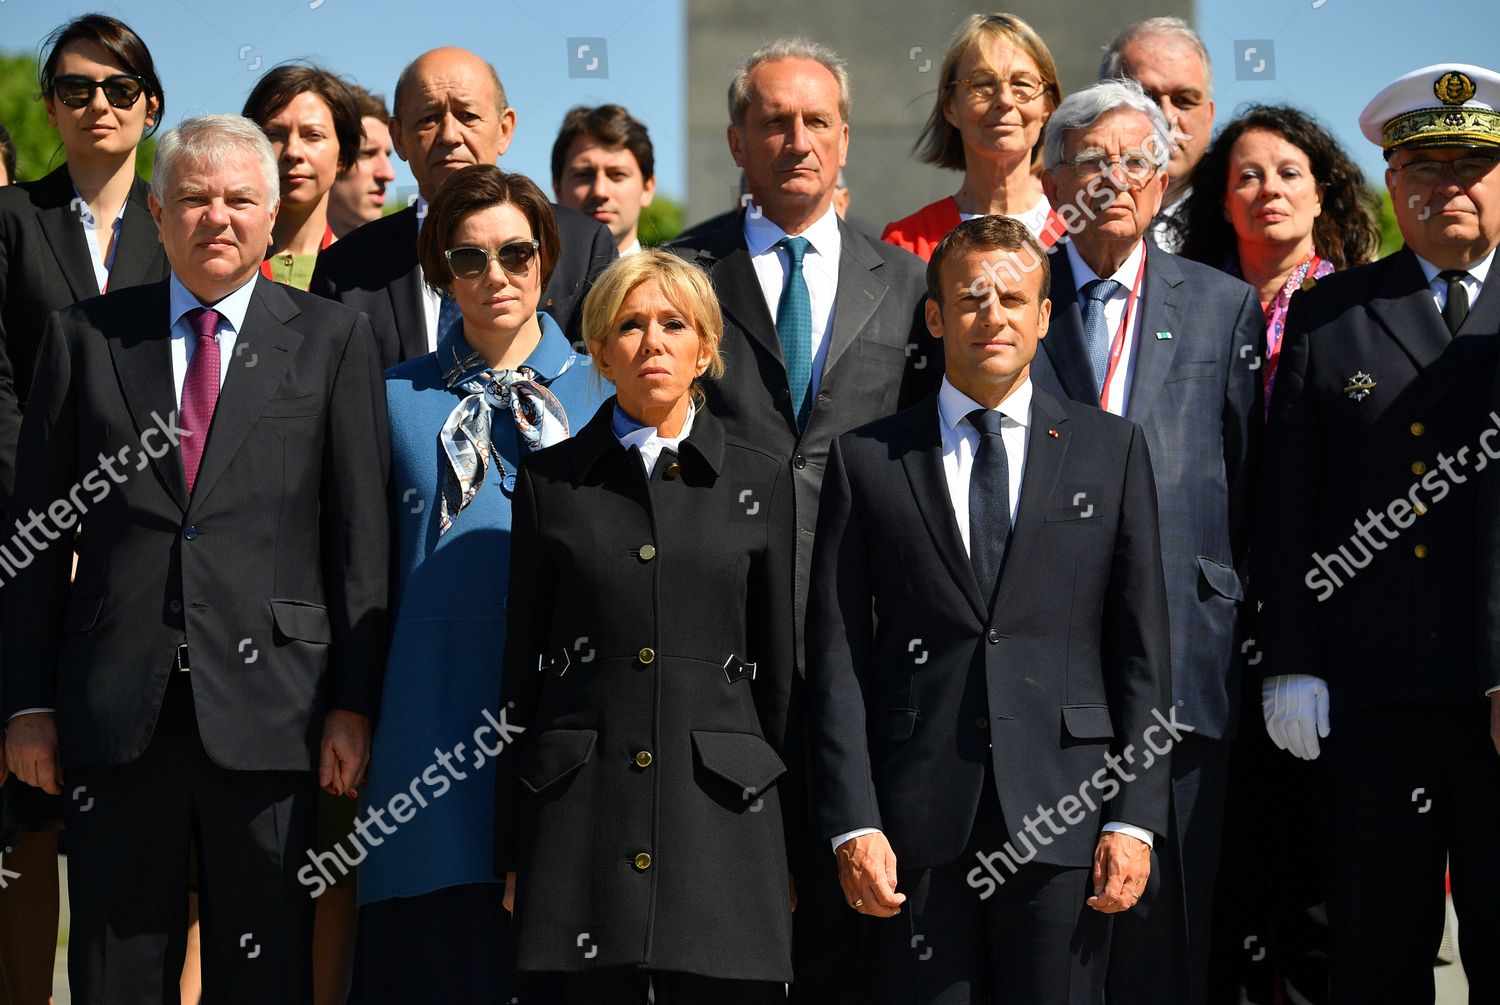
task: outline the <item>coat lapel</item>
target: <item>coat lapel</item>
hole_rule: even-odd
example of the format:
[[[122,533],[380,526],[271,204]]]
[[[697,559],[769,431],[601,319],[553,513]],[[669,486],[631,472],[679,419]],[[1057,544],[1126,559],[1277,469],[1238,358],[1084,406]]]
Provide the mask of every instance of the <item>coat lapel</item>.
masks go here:
[[[1097,405],[1099,397],[1094,388],[1093,372],[1084,343],[1081,313],[1069,258],[1065,247],[1059,246],[1049,253],[1052,311],[1048,332],[1041,345],[1064,392],[1073,400]]]
[[[1014,527],[994,599],[995,611],[1003,611],[1023,574],[1023,568],[1033,549],[1068,448],[1070,433],[1065,424],[1067,417],[1056,400],[1040,388],[1034,386],[1030,425],[1028,430],[1025,468]]]
[[[1369,311],[1396,342],[1412,359],[1419,369],[1426,370],[1440,358],[1453,340],[1443,321],[1415,255],[1410,249],[1404,247],[1385,260],[1385,274],[1374,285],[1374,289],[1381,291],[1369,304]]]
[[[91,262],[91,258],[70,176],[65,165],[45,177],[34,192],[38,225],[52,249],[61,273],[67,282],[75,301],[95,297],[100,293]]]
[[[1477,300],[1473,305],[1464,323],[1450,341],[1446,350],[1422,377],[1417,407],[1419,412],[1425,412],[1478,370],[1492,367],[1497,345],[1500,341],[1500,282],[1486,281]],[[1417,297],[1427,299],[1427,305],[1435,310],[1435,302],[1431,300],[1430,289],[1424,285]],[[1446,325],[1440,323],[1443,336],[1447,337]],[[1489,280],[1500,279],[1492,270]]]
[[[148,199],[149,187],[138,178],[134,183],[121,224],[121,229],[108,281],[111,291],[137,285],[149,278],[147,271],[149,266],[158,261],[162,253],[157,228],[150,214]]]
[[[937,552],[967,599],[976,617],[982,622],[987,622],[986,607],[960,534],[947,487],[947,482],[942,460],[941,418],[935,393],[909,409],[908,439],[901,449],[902,463],[912,492]]]
[[[266,403],[282,380],[304,336],[283,324],[300,313],[291,299],[279,285],[257,277],[244,324],[236,339],[236,354],[228,369],[217,404],[191,501],[194,506],[200,505],[227,469],[251,428],[259,419]],[[239,352],[240,345],[251,347],[253,351]]]
[[[409,207],[398,212],[409,217],[401,225],[390,228],[391,244],[387,252],[398,261],[410,261],[412,267],[388,285],[388,289],[399,340],[404,358],[414,358],[426,355],[430,351],[426,323],[426,307],[424,299],[422,272],[417,259],[418,224],[416,207]]]
[[[125,402],[133,420],[138,443],[148,429],[159,426],[158,419],[175,424],[178,402],[174,384],[170,343],[168,282],[155,284],[148,309],[132,317],[123,318],[124,323],[118,336],[105,334]],[[180,450],[174,447],[156,456],[145,450],[158,480],[180,509],[186,510],[188,499]]]
[[[887,287],[875,271],[883,265],[883,261],[860,235],[840,219],[839,228],[841,243],[840,265],[837,280],[836,303],[824,369],[826,375],[865,327],[886,295]]]
[[[1135,354],[1125,415],[1135,421],[1143,423],[1168,376],[1181,334],[1181,315],[1179,311],[1179,299],[1183,278],[1176,259],[1149,242],[1146,251],[1146,271],[1139,300],[1140,321],[1135,330]],[[1171,338],[1157,338],[1157,332],[1178,333]]]

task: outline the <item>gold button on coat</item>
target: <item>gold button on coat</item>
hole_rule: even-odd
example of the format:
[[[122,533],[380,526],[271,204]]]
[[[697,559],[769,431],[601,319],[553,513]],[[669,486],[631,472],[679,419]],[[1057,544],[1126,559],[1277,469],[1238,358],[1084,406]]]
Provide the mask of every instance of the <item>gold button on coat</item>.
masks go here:
[[[639,558],[645,561],[649,561],[655,557],[656,553],[655,547],[652,544],[648,543],[638,549]]]
[[[1410,426],[1410,431],[1413,436],[1422,436],[1425,432],[1425,425],[1421,422],[1413,422]]]
[[[639,661],[643,664],[649,664],[653,662],[656,655],[653,649],[649,647],[643,647],[638,654]]]
[[[634,866],[639,870],[643,871],[649,869],[652,863],[652,856],[648,853],[643,852],[636,855],[634,859]]]
[[[642,750],[635,755],[634,760],[637,765],[642,768],[648,767],[653,762],[652,754],[648,751]]]
[[[1411,464],[1411,470],[1413,474],[1420,475],[1424,474],[1426,472],[1427,468],[1424,462],[1416,461]]]
[[[1417,544],[1413,550],[1415,557],[1422,559],[1428,556],[1429,550],[1427,546],[1423,544]]]

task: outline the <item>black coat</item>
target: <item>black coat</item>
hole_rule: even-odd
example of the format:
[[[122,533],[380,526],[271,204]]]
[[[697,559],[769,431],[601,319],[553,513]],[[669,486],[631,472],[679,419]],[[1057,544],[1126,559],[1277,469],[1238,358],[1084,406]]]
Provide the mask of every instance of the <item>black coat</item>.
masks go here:
[[[362,311],[370,318],[384,367],[429,353],[422,275],[417,253],[418,226],[417,209],[413,206],[363,225],[319,254],[308,291]],[[561,244],[560,254],[537,308],[549,314],[576,345],[581,345],[581,311],[583,299],[597,276],[619,256],[609,229],[576,210],[552,204]]]
[[[679,455],[664,451],[648,484],[637,450],[623,451],[612,431],[613,397],[574,438],[531,456],[522,468],[514,504],[504,695],[508,720],[526,730],[503,754],[498,783],[497,868],[519,873],[514,935],[518,969],[532,971],[635,967],[745,980],[790,981],[790,911],[784,813],[798,806],[802,795],[780,790],[797,776],[789,618],[790,493],[782,461],[727,437],[712,414],[700,410]]]
[[[1481,607],[1488,611],[1491,598],[1480,594],[1477,554],[1491,538],[1481,534],[1477,486],[1495,462],[1485,449],[1500,451],[1500,414],[1491,398],[1500,338],[1500,277],[1493,272],[1456,338],[1449,335],[1414,254],[1405,248],[1375,263],[1330,276],[1293,297],[1272,403],[1259,511],[1269,516],[1255,527],[1252,586],[1260,607],[1254,626],[1255,666],[1261,675],[1310,674],[1327,679],[1334,707],[1396,701],[1474,700],[1500,681],[1490,660],[1493,642],[1479,643]],[[1426,509],[1382,518],[1396,536],[1371,528],[1377,548],[1365,543],[1354,525],[1402,500]]]
[[[808,622],[807,732],[818,840],[866,827],[883,830],[904,872],[956,862],[972,832],[989,761],[1012,848],[1051,866],[1089,866],[1102,823],[1116,821],[1167,834],[1170,760],[1146,748],[1169,744],[1154,714],[1171,709],[1169,631],[1152,466],[1142,430],[1133,422],[1035,390],[1017,517],[995,596],[982,597],[957,525],[945,480],[937,397],[838,438],[831,454],[819,520]],[[1024,818],[1055,807],[1067,828],[1043,844],[1020,836]],[[1104,757],[1127,758],[1126,778],[1110,775]]]
[[[384,656],[388,571],[385,397],[367,320],[346,308],[258,278],[217,405],[194,491],[189,495],[171,421],[178,406],[170,358],[169,283],[119,290],[60,311],[47,322],[34,395],[23,422],[15,514],[50,513],[53,525],[71,526],[84,509],[76,577],[70,586],[71,549],[60,543],[42,549],[5,581],[3,716],[36,707],[55,708],[64,767],[122,765],[138,759],[151,739],[178,642],[188,642],[196,716],[208,757],[227,770],[312,770],[328,707],[376,715]],[[11,539],[6,554],[16,566],[19,540]]]

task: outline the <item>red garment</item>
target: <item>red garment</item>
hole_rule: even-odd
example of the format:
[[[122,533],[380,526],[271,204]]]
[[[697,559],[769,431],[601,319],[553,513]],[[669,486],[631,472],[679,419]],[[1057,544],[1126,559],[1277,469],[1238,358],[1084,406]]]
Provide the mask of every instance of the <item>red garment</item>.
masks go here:
[[[326,250],[336,239],[330,225],[325,227],[325,233],[320,243],[319,251]],[[268,254],[261,264],[260,269],[261,274],[269,281],[273,281],[271,262],[271,256],[268,249]]]
[[[929,260],[932,252],[938,242],[961,222],[962,218],[954,198],[950,196],[924,207],[906,218],[888,224],[882,234],[882,240],[912,252],[925,261]],[[1039,240],[1044,249],[1050,249],[1066,231],[1063,222],[1054,210],[1050,210]]]

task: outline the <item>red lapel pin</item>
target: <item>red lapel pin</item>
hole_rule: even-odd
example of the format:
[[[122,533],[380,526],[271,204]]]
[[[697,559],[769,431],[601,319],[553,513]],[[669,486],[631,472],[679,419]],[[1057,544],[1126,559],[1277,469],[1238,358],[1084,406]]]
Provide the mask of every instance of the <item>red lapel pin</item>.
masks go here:
[[[1047,431],[1048,435],[1056,439],[1059,435],[1056,429],[1049,428]]]

